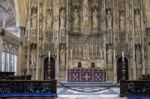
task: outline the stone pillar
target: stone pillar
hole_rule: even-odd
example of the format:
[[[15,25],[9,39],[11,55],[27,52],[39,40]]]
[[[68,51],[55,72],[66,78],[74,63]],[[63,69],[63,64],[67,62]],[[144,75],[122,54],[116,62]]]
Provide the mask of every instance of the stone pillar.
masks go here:
[[[69,67],[69,54],[70,56],[69,51],[69,37],[70,36],[66,35],[66,82],[67,80],[67,70]],[[69,0],[67,0],[67,4],[66,15],[67,16],[66,21],[66,34],[68,34],[69,28]]]
[[[146,66],[145,61],[145,57],[144,59],[145,53],[144,47],[145,45],[145,39],[144,41],[145,35],[144,22],[143,23],[144,17],[143,12],[145,11],[141,10],[141,13],[142,13],[141,16],[141,29],[142,41],[141,39],[142,43],[142,74],[145,74],[145,64]],[[141,5],[141,9],[145,8],[144,7],[144,5],[142,5],[143,4],[143,0],[141,0]]]
[[[36,41],[37,39],[36,46],[36,53],[37,51],[36,55],[36,59],[35,57],[36,61],[36,65],[35,70],[36,73],[35,76],[36,74],[35,79],[38,80],[39,78],[39,67],[40,63],[39,60],[40,62],[39,57],[39,49],[41,45],[39,45],[40,43],[39,39],[40,35],[40,8],[41,10],[40,5],[40,1],[38,0],[38,16],[37,29],[37,36]]]
[[[133,49],[132,50],[133,52],[131,53],[133,53],[131,62],[132,60],[133,62],[133,72],[132,70],[133,74],[133,79],[131,80],[136,80],[136,69],[135,56],[135,35],[134,24],[134,20],[133,22],[134,18],[134,14],[132,14],[132,19],[131,20],[133,21],[132,26],[132,34],[133,40],[132,45]],[[133,4],[134,4],[133,0],[132,3]]]
[[[146,42],[145,46],[146,44],[147,57],[147,63],[145,67],[146,73],[149,73],[150,71],[150,61],[149,63],[150,55],[150,27],[147,27],[145,28],[146,32]]]
[[[56,61],[56,72],[55,70],[56,75],[56,79],[59,79],[59,1],[61,0],[53,0],[53,4],[54,6],[52,7],[56,9],[53,9],[53,25],[54,39],[55,43],[54,48],[55,46],[54,50],[55,49],[56,58],[55,63]]]
[[[18,45],[17,59],[17,70],[16,75],[21,75],[21,74],[25,68],[26,68],[24,63],[25,63],[23,51],[26,49],[23,49],[23,42],[25,35],[25,27],[23,26],[18,27],[20,28],[20,35],[21,41],[19,47]],[[23,60],[24,60],[24,61],[23,62]]]
[[[22,60],[23,58],[22,49],[23,51],[22,46],[21,44],[18,48],[17,59],[17,70],[16,75],[21,75],[23,68],[24,70],[24,65]]]
[[[114,61],[113,59],[114,67],[114,76],[113,74],[114,78],[114,82],[118,81],[117,80],[117,63],[116,56],[116,52],[114,48],[114,52],[113,50],[114,54],[113,55],[114,59],[113,57]]]
[[[150,14],[150,9],[149,4],[150,6],[150,0],[141,0],[141,1],[143,5],[143,7],[144,11],[143,9],[144,13],[143,11],[145,22],[144,26],[145,25],[147,26],[145,27],[150,27],[150,16],[149,18]]]
[[[3,45],[3,36],[1,34],[1,29],[0,31],[0,64],[2,64],[2,57]],[[0,65],[0,71],[2,71],[2,65]]]

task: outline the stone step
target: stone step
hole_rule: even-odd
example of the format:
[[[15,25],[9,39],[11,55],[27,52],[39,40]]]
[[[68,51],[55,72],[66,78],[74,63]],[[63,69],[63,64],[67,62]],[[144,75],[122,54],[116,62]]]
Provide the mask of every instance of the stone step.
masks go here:
[[[115,83],[109,82],[58,82],[57,87],[67,86],[68,87],[111,87],[109,86],[116,87],[120,87],[120,83],[115,82],[117,83]]]

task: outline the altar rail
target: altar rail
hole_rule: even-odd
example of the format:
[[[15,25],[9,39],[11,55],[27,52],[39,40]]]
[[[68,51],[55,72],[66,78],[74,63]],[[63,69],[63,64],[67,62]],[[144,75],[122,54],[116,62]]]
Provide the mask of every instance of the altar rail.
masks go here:
[[[31,80],[1,80],[0,83],[0,97],[28,97],[32,96],[30,97],[35,96],[36,98],[36,96],[40,97],[43,96],[56,97],[57,93],[56,95],[57,91],[56,89],[57,87],[56,88],[57,83],[56,80],[49,81],[47,80],[40,81],[34,80],[35,81]]]
[[[150,80],[121,80],[120,83],[120,97],[131,96],[150,96]]]
[[[99,68],[93,67],[89,68],[78,68],[68,69],[67,71],[68,73],[67,80],[68,78],[68,82],[105,82],[106,80],[106,71]]]

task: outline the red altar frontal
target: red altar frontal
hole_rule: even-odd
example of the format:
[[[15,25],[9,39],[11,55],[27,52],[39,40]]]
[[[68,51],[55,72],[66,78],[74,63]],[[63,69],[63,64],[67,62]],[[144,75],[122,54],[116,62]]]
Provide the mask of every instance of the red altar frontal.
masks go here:
[[[99,68],[93,67],[89,68],[76,68],[68,69],[67,72],[67,76],[68,74],[67,78],[68,82],[105,82],[106,80],[106,71]]]

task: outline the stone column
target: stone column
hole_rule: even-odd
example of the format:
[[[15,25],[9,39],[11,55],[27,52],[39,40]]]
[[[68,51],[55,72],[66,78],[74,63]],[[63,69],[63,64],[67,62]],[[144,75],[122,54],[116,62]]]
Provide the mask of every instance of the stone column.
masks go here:
[[[145,37],[144,24],[143,20],[144,20],[143,12],[145,11],[141,10],[141,21],[140,19],[141,23],[141,30],[142,40],[141,38],[142,44],[142,74],[145,74],[145,64],[146,66],[145,61],[145,57],[144,59],[145,54],[144,47],[145,43],[144,39]],[[143,0],[141,0],[141,8],[142,10],[144,7],[142,4],[143,4]]]
[[[36,49],[36,53],[37,51],[36,56],[36,69],[35,70],[36,74],[35,79],[38,80],[39,78],[39,69],[40,65],[39,67],[40,63],[39,60],[40,62],[39,55],[39,50],[41,45],[39,45],[40,43],[39,39],[40,35],[40,8],[41,10],[40,5],[40,1],[38,0],[38,17],[37,28],[38,26],[37,31],[37,36],[36,40],[37,38],[36,46],[37,44]]]
[[[135,56],[135,35],[134,24],[134,20],[133,22],[134,18],[134,14],[132,14],[132,22],[133,20],[132,28],[132,32],[133,36],[132,34],[133,40],[132,45],[133,49],[133,53],[132,51],[133,55],[132,57],[133,65],[133,79],[131,80],[136,80],[136,69]],[[134,4],[133,0],[132,3],[133,4]]]
[[[117,67],[115,66],[117,66],[116,62],[117,64],[116,57],[116,53],[115,48],[113,52],[114,52],[113,56],[114,54],[113,58],[114,56],[113,60],[114,58],[113,62],[114,64],[114,76],[113,74],[114,78],[114,82],[118,81],[117,80]]]
[[[144,5],[143,6],[144,11],[143,9],[144,13],[143,11],[145,22],[146,27],[150,27],[150,16],[149,18],[150,14],[150,9],[149,4],[150,6],[150,0],[141,0],[142,3],[140,3]]]
[[[53,9],[53,26],[54,38],[55,44],[54,47],[55,45],[54,51],[55,49],[56,58],[55,63],[56,61],[56,72],[55,70],[56,75],[56,79],[59,79],[59,0],[53,0],[53,4],[54,6],[52,7],[56,9]]]
[[[66,35],[66,82],[67,80],[67,70],[69,67],[69,37],[70,36]],[[67,15],[66,22],[66,34],[68,34],[69,28],[69,0],[67,0],[67,4],[66,17]]]
[[[0,64],[2,64],[2,57],[3,45],[3,36],[1,34],[1,29],[0,31]],[[0,71],[2,71],[2,65],[0,65]]]
[[[19,47],[18,45],[17,59],[17,70],[16,75],[21,75],[23,69],[24,70],[26,68],[24,63],[25,63],[23,51],[26,49],[23,49],[23,42],[25,34],[25,27],[24,26],[20,26],[20,35],[21,41]],[[24,60],[24,61],[23,62],[23,60]]]
[[[24,69],[24,65],[22,59],[23,61],[23,58],[22,49],[23,51],[22,46],[21,44],[18,48],[17,59],[17,70],[16,75],[21,75],[22,70]]]
[[[150,51],[149,53],[150,49],[149,51],[150,45],[150,27],[147,27],[145,28],[146,32],[146,44],[147,58],[147,63],[145,67],[146,73],[149,73],[150,71],[150,61],[149,63],[150,55]]]

